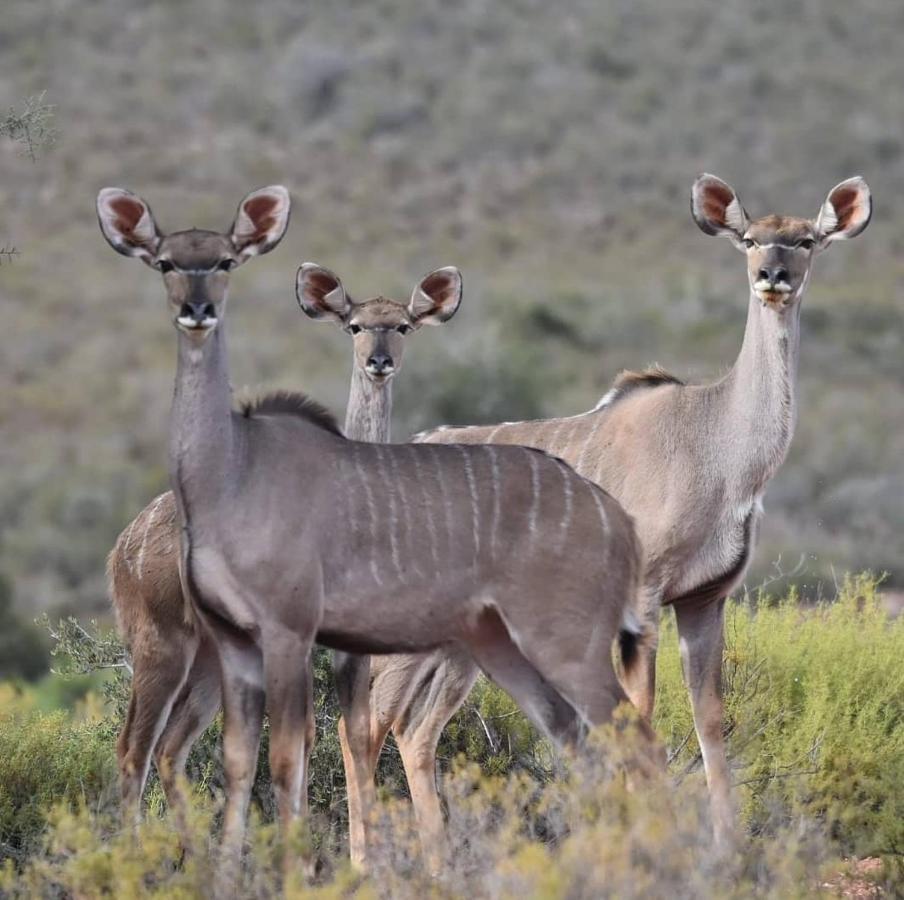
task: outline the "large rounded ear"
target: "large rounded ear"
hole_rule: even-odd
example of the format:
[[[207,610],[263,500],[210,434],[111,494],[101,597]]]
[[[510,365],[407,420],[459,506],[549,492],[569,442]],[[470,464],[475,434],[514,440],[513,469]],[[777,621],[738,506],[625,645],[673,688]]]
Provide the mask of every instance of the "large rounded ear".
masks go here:
[[[351,309],[351,303],[339,278],[330,270],[310,262],[304,262],[298,271],[296,281],[296,296],[301,309],[312,319],[331,320],[344,324],[346,318]]]
[[[451,318],[458,310],[462,297],[462,275],[456,267],[450,266],[438,269],[425,276],[414,289],[408,307],[408,311],[414,324],[419,326],[424,324],[439,325]]]
[[[231,240],[241,260],[244,261],[254,256],[269,252],[279,243],[286,231],[289,220],[291,203],[289,194],[286,188],[280,185],[274,185],[251,192],[245,197],[239,205],[231,231]]]
[[[729,237],[738,247],[742,246],[742,239],[749,225],[749,218],[734,190],[725,182],[715,176],[704,173],[697,178],[693,184],[691,198],[691,210],[696,223],[706,234]]]
[[[835,240],[852,238],[861,233],[868,225],[872,214],[871,192],[863,177],[856,176],[842,182],[831,190],[818,215],[815,225],[821,248]]]
[[[102,232],[113,248],[123,255],[139,258],[149,264],[156,254],[162,238],[149,207],[141,198],[129,191],[120,188],[106,187],[99,192],[96,203],[98,218]]]

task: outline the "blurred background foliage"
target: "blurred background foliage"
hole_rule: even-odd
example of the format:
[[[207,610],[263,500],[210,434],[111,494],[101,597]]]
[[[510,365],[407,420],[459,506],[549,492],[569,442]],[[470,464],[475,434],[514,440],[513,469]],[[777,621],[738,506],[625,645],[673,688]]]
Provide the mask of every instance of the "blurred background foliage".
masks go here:
[[[814,217],[827,191],[842,178],[862,173],[874,189],[875,217],[866,235],[819,258],[803,312],[799,427],[789,459],[768,491],[767,513],[749,582],[755,585],[778,565],[811,595],[838,570],[871,568],[904,583],[904,303],[903,5],[897,0],[762,2],[511,0],[319,2],[203,3],[16,0],[0,16],[0,110],[41,94],[55,106],[56,145],[32,162],[18,141],[0,137],[0,246],[14,244],[20,255],[0,261],[0,571],[11,591],[2,613],[26,621],[42,610],[105,614],[103,559],[119,530],[165,483],[167,417],[174,369],[174,341],[157,274],[111,252],[96,226],[93,197],[107,183],[128,187],[148,198],[163,228],[226,227],[245,191],[276,180],[290,186],[294,200],[293,225],[279,249],[235,274],[229,332],[235,385],[290,386],[309,391],[342,414],[351,358],[346,336],[303,319],[293,299],[294,272],[304,258],[333,267],[358,299],[380,293],[404,299],[423,272],[453,262],[465,272],[465,301],[455,321],[413,338],[397,386],[396,438],[441,422],[465,423],[578,412],[594,404],[619,369],[658,361],[686,379],[710,379],[729,367],[741,344],[747,301],[743,259],[729,244],[702,236],[688,215],[688,189],[699,170],[712,171],[734,183],[752,216],[776,211]]]

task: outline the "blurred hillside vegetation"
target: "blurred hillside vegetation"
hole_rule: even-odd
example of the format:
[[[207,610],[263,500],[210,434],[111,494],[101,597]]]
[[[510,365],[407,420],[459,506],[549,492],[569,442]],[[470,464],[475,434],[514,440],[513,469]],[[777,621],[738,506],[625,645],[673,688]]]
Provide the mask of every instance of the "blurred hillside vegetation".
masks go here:
[[[289,185],[295,202],[290,233],[273,255],[253,261],[234,276],[229,327],[235,385],[302,387],[342,414],[350,366],[348,339],[334,328],[304,320],[293,299],[294,270],[307,258],[335,269],[356,298],[381,293],[404,299],[424,271],[454,263],[465,272],[465,300],[455,321],[412,337],[396,388],[396,438],[441,422],[464,423],[579,412],[594,404],[618,370],[657,361],[686,379],[712,379],[730,366],[740,346],[748,301],[743,258],[729,243],[704,237],[687,212],[690,184],[698,171],[712,171],[734,184],[752,216],[776,211],[814,217],[829,188],[859,172],[873,187],[876,214],[867,233],[819,258],[803,311],[799,424],[790,458],[771,486],[750,585],[782,568],[811,593],[841,570],[871,568],[904,583],[904,135],[904,55],[900,51],[904,6],[897,0],[725,3],[571,0],[310,2],[216,3],[13,0],[0,16],[0,110],[43,92],[56,109],[57,145],[33,162],[14,141],[0,138],[0,245],[14,244],[21,253],[0,266],[0,573],[11,583],[19,612],[106,610],[103,559],[120,528],[166,483],[166,432],[174,369],[174,339],[157,274],[110,251],[95,223],[94,196],[107,183],[128,187],[148,198],[163,229],[227,226],[244,192],[275,180]]]

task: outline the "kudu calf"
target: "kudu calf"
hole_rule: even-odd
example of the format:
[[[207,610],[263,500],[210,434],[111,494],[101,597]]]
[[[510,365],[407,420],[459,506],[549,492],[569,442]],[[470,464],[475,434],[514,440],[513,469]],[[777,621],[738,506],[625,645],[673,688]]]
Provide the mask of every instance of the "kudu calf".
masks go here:
[[[224,747],[228,797],[222,836],[225,860],[235,862],[241,845],[265,702],[271,725],[270,765],[280,818],[284,824],[304,814],[307,752],[311,714],[310,652],[315,639],[339,650],[374,653],[426,651],[443,645],[464,646],[477,664],[510,693],[541,730],[560,746],[575,743],[588,725],[606,722],[625,695],[615,674],[611,651],[617,637],[628,670],[641,632],[633,615],[641,568],[640,550],[630,518],[609,495],[545,453],[524,448],[370,444],[346,440],[325,411],[307,398],[284,394],[265,398],[238,411],[232,405],[225,345],[226,280],[219,263],[271,248],[284,232],[289,202],[284,188],[268,188],[250,195],[239,206],[244,253],[228,235],[191,232],[162,237],[146,204],[130,192],[106,188],[97,199],[102,228],[114,247],[161,269],[178,341],[178,362],[171,423],[170,474],[181,527],[181,580],[193,610],[214,645],[219,660],[225,713]],[[421,282],[422,301],[446,308],[456,304],[462,285],[453,269]]]
[[[725,598],[741,581],[753,548],[763,492],[788,452],[797,413],[796,384],[801,302],[815,255],[837,240],[854,237],[865,229],[871,216],[871,195],[863,179],[851,178],[832,189],[814,220],[772,215],[751,221],[731,186],[711,175],[701,175],[693,185],[691,206],[695,221],[706,234],[726,236],[745,256],[750,289],[746,329],[740,354],[731,370],[714,384],[688,385],[658,368],[620,374],[611,390],[594,409],[573,417],[466,428],[442,428],[419,437],[430,444],[518,444],[543,449],[566,460],[575,470],[613,494],[635,520],[646,558],[643,598],[644,620],[656,622],[660,605],[671,604],[675,608],[683,666],[711,797],[715,837],[722,845],[730,844],[734,830],[729,773],[722,732],[721,666],[723,651],[723,610]],[[392,729],[408,770],[418,770],[411,792],[422,834],[434,844],[443,831],[435,779],[436,746],[442,729],[467,696],[478,671],[466,656],[443,651],[426,656],[383,657],[372,662],[372,688],[359,682],[348,708],[371,707],[369,727],[355,732],[356,742],[348,749],[371,792],[375,764],[387,732]],[[648,719],[653,711],[656,641],[650,641],[626,684],[632,700]]]
[[[192,745],[220,708],[220,675],[214,648],[196,623],[179,578],[179,526],[173,492],[165,492],[150,503],[119,536],[107,560],[109,592],[122,635],[132,657],[133,676],[127,717],[117,745],[123,808],[127,815],[136,816],[152,753],[169,803],[179,803],[177,784]],[[440,324],[453,316],[458,305],[436,306],[418,286],[408,304],[381,297],[353,302],[334,273],[308,262],[298,272],[298,297],[302,310],[312,318],[336,323],[352,336],[353,364],[345,427],[345,436],[362,441],[389,441],[393,379],[401,368],[407,336],[426,324]],[[347,678],[366,677],[368,658],[344,657],[338,671]],[[350,804],[357,802],[351,788]]]

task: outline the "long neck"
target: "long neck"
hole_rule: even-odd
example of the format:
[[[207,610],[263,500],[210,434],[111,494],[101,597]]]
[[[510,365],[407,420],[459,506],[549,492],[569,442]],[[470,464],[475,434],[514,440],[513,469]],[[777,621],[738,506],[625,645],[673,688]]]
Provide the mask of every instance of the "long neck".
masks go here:
[[[721,385],[720,399],[725,405],[720,415],[724,445],[731,449],[726,460],[735,477],[745,481],[744,488],[758,494],[784,460],[791,442],[796,421],[796,386],[799,351],[800,299],[783,315],[765,306],[751,293],[746,329],[741,350],[733,368]]]
[[[221,322],[214,332],[198,347],[185,334],[179,333],[177,374],[171,415],[170,438],[170,480],[185,522],[190,516],[193,501],[212,491],[220,491],[227,482],[228,467],[235,441],[224,329]]]
[[[392,379],[378,385],[370,380],[357,365],[353,364],[352,376],[345,423],[345,436],[351,439],[361,441],[387,443],[390,439],[392,404]]]

